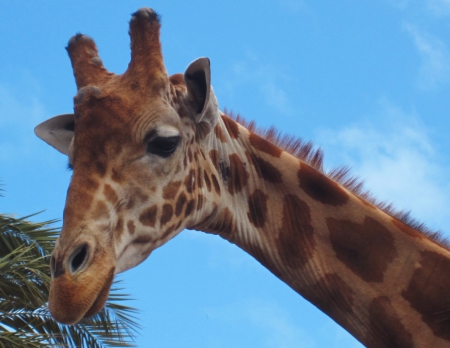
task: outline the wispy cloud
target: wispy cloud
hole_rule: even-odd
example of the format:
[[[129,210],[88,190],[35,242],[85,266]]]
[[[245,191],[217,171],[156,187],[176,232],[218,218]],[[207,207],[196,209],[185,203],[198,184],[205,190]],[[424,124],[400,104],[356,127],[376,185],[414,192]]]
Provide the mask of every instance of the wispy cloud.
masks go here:
[[[446,16],[450,15],[450,0],[426,0],[427,5],[429,10],[434,14],[437,16]]]
[[[412,211],[413,215],[437,229],[445,229],[449,222],[448,213],[448,207],[450,203],[450,186],[447,179],[450,175],[449,160],[439,153],[438,146],[432,141],[431,132],[420,121],[419,116],[413,113],[409,114],[385,101],[381,101],[381,110],[371,117],[377,122],[367,121],[359,124],[347,126],[337,130],[322,130],[319,137],[319,141],[326,151],[327,158],[331,158],[331,162],[350,165],[355,173],[365,180],[367,188],[371,190],[377,198],[394,203],[396,207]]]
[[[447,16],[450,15],[450,0],[387,0],[390,4],[402,10],[408,10],[416,13],[421,15],[426,14],[430,14],[437,17]]]
[[[418,51],[422,58],[422,62],[418,78],[418,85],[422,88],[428,89],[435,88],[440,82],[447,82],[450,78],[450,53],[448,48],[443,41],[431,35],[420,30],[416,26],[406,23],[402,26],[411,36]]]
[[[282,114],[287,115],[293,114],[293,106],[282,86],[289,78],[282,70],[279,66],[274,66],[261,61],[255,54],[247,53],[246,58],[232,65],[230,75],[227,80],[225,89],[233,96],[237,88],[250,88],[257,91],[263,97],[262,102],[276,110]],[[255,85],[255,80],[258,83]]]

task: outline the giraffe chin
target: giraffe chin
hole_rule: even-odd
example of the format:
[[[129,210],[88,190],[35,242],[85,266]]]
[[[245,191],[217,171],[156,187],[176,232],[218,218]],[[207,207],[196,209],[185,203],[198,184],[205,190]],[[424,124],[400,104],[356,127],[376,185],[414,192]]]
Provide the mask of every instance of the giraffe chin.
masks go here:
[[[75,324],[84,318],[91,317],[100,311],[104,306],[109,295],[109,291],[114,277],[114,267],[108,273],[103,283],[99,286],[98,282],[92,282],[84,281],[77,284],[66,275],[53,279],[50,288],[49,302],[48,307],[53,318],[60,323],[65,324]]]
[[[92,316],[96,314],[101,310],[102,310],[109,296],[109,291],[112,283],[113,277],[113,275],[110,279],[104,286],[98,295],[96,299],[93,304],[85,314],[82,318],[87,318]],[[114,272],[111,273],[114,275]]]

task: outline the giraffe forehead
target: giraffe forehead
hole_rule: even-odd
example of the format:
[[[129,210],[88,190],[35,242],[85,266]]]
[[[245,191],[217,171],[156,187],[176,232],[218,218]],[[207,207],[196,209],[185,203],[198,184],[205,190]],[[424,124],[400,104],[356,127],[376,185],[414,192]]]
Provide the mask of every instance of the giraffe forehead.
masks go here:
[[[95,106],[76,121],[73,149],[71,156],[71,163],[75,166],[75,162],[82,163],[76,167],[94,167],[94,171],[104,176],[109,165],[108,162],[114,158],[122,160],[124,156],[116,157],[122,152],[129,157],[134,157],[144,155],[146,149],[145,144],[150,138],[159,136],[168,137],[181,135],[182,125],[179,117],[175,110],[167,103],[153,103],[150,108],[134,110],[130,107],[121,109]]]
[[[134,132],[138,132],[141,128],[158,121],[163,121],[174,126],[179,117],[175,109],[178,109],[178,96],[173,96],[164,88],[151,89],[142,96],[142,91],[136,90],[134,82],[132,80],[120,78],[120,76],[114,76],[101,87],[93,86],[85,87],[80,89],[74,99],[76,116],[76,124],[85,122],[90,123],[92,118],[97,123],[105,128],[129,126]]]

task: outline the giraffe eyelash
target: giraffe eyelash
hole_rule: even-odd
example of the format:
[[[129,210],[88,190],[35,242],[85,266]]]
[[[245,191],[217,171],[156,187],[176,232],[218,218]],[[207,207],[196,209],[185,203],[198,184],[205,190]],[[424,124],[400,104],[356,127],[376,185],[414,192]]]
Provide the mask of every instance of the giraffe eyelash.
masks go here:
[[[147,152],[153,154],[157,155],[164,158],[167,158],[173,154],[178,146],[181,138],[180,136],[172,136],[168,137],[157,137],[147,143]]]

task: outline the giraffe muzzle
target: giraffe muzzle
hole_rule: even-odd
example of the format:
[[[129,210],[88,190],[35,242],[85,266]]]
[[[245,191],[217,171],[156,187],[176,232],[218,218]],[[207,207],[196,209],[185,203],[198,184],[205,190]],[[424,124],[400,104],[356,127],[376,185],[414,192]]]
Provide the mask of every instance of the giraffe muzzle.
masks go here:
[[[89,317],[100,311],[103,307],[109,295],[109,291],[114,277],[116,264],[114,256],[109,250],[94,242],[85,240],[69,251],[64,258],[58,258],[58,252],[55,251],[51,261],[51,270],[52,276],[50,285],[49,304],[49,309],[54,319],[63,324],[75,324],[85,317]]]

